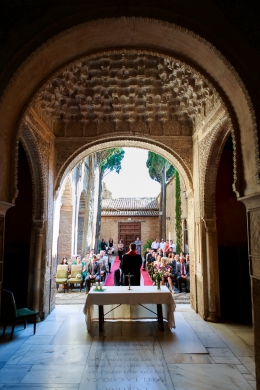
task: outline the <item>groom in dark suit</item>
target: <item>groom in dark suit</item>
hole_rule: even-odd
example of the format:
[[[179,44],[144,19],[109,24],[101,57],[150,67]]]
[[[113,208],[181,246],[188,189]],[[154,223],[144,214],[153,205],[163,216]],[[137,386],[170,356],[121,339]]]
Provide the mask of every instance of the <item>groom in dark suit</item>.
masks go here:
[[[178,262],[176,266],[176,270],[177,282],[178,289],[180,293],[182,292],[181,285],[181,283],[184,283],[186,288],[186,292],[189,292],[190,272],[189,274],[189,264],[185,263],[185,258],[183,257],[180,258],[181,262]]]
[[[91,282],[100,282],[101,278],[100,273],[100,266],[98,262],[97,263],[97,258],[95,254],[94,254],[91,259],[91,261],[88,265],[87,271],[89,271],[85,280],[86,284],[86,293],[88,293],[90,289],[91,285]]]

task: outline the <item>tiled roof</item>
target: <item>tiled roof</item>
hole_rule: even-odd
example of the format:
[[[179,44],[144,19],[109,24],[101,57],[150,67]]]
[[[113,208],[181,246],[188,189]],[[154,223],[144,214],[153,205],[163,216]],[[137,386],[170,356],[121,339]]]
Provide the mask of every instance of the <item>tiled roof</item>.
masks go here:
[[[159,216],[159,206],[156,198],[123,198],[115,199],[109,198],[111,199],[103,199],[102,204],[102,216]]]

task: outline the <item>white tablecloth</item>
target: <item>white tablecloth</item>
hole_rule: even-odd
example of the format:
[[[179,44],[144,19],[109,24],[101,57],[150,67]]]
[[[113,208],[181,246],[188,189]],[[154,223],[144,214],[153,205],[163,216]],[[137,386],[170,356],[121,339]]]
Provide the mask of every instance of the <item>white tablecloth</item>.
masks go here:
[[[127,286],[106,286],[104,292],[97,292],[91,289],[87,296],[83,311],[86,319],[87,329],[90,330],[92,321],[98,320],[98,305],[104,305],[104,309],[105,319],[113,320],[122,319],[155,319],[156,315],[137,304],[141,304],[157,313],[156,304],[162,304],[163,312],[163,316],[168,322],[169,328],[175,328],[174,314],[175,304],[173,296],[166,286],[161,286],[161,290],[157,290],[157,286],[132,286],[130,291]],[[122,305],[118,308],[117,308],[106,315],[110,310],[119,304]]]

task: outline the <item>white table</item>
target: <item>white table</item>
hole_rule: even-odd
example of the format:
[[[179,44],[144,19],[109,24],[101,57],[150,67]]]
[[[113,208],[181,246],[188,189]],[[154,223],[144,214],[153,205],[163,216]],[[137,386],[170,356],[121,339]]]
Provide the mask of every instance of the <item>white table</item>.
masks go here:
[[[87,296],[83,311],[85,315],[87,328],[90,332],[92,321],[99,320],[99,330],[102,331],[102,325],[104,321],[104,317],[111,320],[124,319],[153,319],[157,318],[163,331],[164,328],[163,323],[163,319],[167,319],[169,328],[175,328],[174,314],[175,304],[173,296],[166,286],[161,286],[161,290],[157,290],[157,286],[132,286],[130,291],[127,286],[105,286],[105,292],[97,292],[92,288]],[[157,305],[157,313],[151,313],[149,310],[155,309],[155,305]],[[106,312],[104,314],[104,305],[105,307]],[[146,305],[145,307],[141,305]]]

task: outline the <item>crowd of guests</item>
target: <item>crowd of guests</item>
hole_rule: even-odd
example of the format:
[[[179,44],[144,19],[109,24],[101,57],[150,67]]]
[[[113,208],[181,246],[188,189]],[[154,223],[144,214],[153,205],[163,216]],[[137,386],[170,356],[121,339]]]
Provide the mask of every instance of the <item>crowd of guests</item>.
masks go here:
[[[141,242],[138,236],[136,240],[132,245],[134,249],[130,249],[124,256],[125,250],[123,242],[120,240],[118,244],[118,252],[120,263],[119,268],[114,271],[114,285],[118,286],[126,284],[124,277],[124,267],[128,261],[130,274],[134,272],[130,268],[135,256],[136,258],[135,262],[140,263],[137,267],[147,271],[154,285],[159,278],[161,285],[167,285],[172,293],[174,290],[174,285],[181,293],[183,288],[188,292],[190,287],[189,254],[180,253],[176,255],[176,246],[172,240],[162,240],[159,242],[156,238],[152,243],[151,248],[148,248],[143,258],[143,263],[140,255],[141,251]],[[107,243],[104,239],[101,240],[99,253],[95,254],[93,249],[86,253],[86,255],[82,260],[78,255],[70,264],[77,265],[81,265],[81,274],[83,285],[85,284],[87,294],[90,290],[92,282],[96,282],[105,281],[111,270],[112,257],[115,251],[112,237]],[[60,264],[69,264],[68,260],[65,256]],[[140,270],[137,274],[137,278],[140,277]]]
[[[91,249],[89,253],[88,251],[82,261],[80,256],[76,256],[76,259],[70,262],[69,263],[66,257],[63,258],[61,264],[74,265],[81,265],[81,270],[82,268],[81,274],[83,285],[85,284],[86,289],[86,293],[88,293],[91,287],[91,282],[96,282],[105,281],[108,274],[112,272],[110,271],[111,267],[111,257],[107,254],[108,250],[100,250],[98,254],[94,254],[94,249]],[[68,278],[70,278],[70,268]]]
[[[182,252],[179,254],[173,251],[173,247],[169,246],[163,249],[164,248],[159,247],[155,250],[153,247],[149,248],[144,256],[143,266],[143,270],[147,270],[147,271],[154,285],[159,273],[161,281],[160,280],[161,285],[167,284],[171,292],[174,292],[174,285],[178,290],[178,292],[182,292],[182,285],[186,291],[184,292],[189,292],[190,286],[189,254],[185,254]]]

